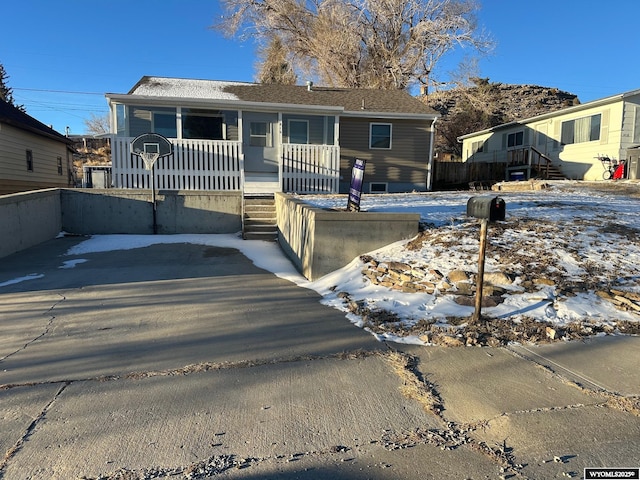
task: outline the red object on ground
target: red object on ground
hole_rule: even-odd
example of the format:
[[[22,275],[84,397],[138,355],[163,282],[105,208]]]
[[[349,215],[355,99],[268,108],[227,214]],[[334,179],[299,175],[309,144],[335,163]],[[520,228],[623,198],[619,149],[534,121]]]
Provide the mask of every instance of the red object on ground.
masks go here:
[[[620,163],[616,168],[614,172],[613,178],[614,180],[621,179],[624,177],[624,163]]]

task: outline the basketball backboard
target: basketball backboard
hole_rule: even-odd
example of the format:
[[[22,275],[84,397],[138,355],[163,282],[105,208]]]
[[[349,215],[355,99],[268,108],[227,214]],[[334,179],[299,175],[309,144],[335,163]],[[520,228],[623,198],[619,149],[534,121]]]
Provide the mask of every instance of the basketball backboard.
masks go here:
[[[162,135],[154,133],[145,133],[135,138],[131,143],[131,152],[136,155],[140,156],[144,160],[146,167],[150,170],[157,159],[160,157],[171,155],[172,151],[172,145],[170,141]]]

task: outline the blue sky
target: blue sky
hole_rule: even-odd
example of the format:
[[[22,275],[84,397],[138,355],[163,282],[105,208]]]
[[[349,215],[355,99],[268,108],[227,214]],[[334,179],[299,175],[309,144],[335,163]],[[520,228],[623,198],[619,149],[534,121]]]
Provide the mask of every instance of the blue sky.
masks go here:
[[[228,39],[208,28],[221,11],[217,0],[21,0],[4,6],[0,61],[4,66],[17,103],[24,105],[30,115],[64,133],[68,127],[71,134],[85,133],[84,120],[92,114],[101,115],[108,111],[104,93],[125,93],[144,75],[210,79],[250,81],[254,80],[256,56],[252,43]],[[581,0],[482,0],[478,18],[480,26],[490,33],[496,43],[493,54],[479,61],[480,75],[495,82],[555,87],[576,94],[583,103],[593,100],[640,88],[640,69],[637,58],[640,47],[640,33],[635,25],[640,17],[640,2],[636,0],[613,0],[609,2],[585,2]],[[457,58],[467,52],[459,51],[441,64],[441,75],[454,68]]]

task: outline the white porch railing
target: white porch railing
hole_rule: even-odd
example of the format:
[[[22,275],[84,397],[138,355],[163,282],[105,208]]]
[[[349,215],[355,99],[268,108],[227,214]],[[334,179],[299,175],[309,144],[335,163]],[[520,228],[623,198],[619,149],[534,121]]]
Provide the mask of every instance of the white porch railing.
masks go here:
[[[191,140],[170,139],[174,152],[169,156],[158,159],[154,166],[155,188],[162,190],[217,190],[221,191],[242,190],[243,186],[244,165],[242,154],[242,143],[237,141]],[[320,145],[282,144],[282,190],[286,192],[307,193],[335,193],[339,192],[340,150],[338,146]],[[146,169],[143,160],[138,156],[131,153],[130,144],[133,138],[113,136],[112,141],[112,179],[114,188],[151,188],[150,171]]]
[[[282,171],[283,191],[299,193],[338,193],[339,189],[340,159],[340,150],[338,146],[322,145],[288,144],[283,144],[283,156]]]
[[[242,172],[243,168],[241,142],[229,141],[170,139],[174,150],[170,156],[159,158],[154,167],[156,189],[172,190],[221,190],[225,191],[242,189]],[[150,175],[141,158],[131,153],[130,144],[133,138],[121,137],[112,137],[112,176],[114,188],[151,188]]]

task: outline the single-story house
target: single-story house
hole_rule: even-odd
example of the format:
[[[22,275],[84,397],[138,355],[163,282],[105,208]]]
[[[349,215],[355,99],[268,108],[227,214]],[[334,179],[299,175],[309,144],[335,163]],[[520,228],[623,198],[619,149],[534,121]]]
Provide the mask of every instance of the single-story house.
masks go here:
[[[564,178],[593,181],[611,177],[608,169],[621,160],[627,160],[632,149],[640,145],[640,89],[620,94],[517,121],[500,125],[459,137],[463,145],[463,161],[472,162],[505,163],[507,174],[511,179],[528,178],[547,175],[551,172],[561,173]]]
[[[201,80],[144,76],[127,94],[107,94],[111,115],[112,151],[112,181],[116,188],[149,188],[149,176],[141,159],[131,154],[130,143],[136,136],[146,133],[158,133],[169,139],[173,146],[172,154],[157,161],[154,167],[156,188],[168,190],[228,190],[312,193],[335,193],[348,191],[353,163],[356,158],[366,159],[363,192],[396,192],[429,190],[431,185],[431,166],[434,126],[438,113],[405,91],[326,88],[314,86],[311,82],[304,86]]]
[[[70,148],[73,142],[66,137],[10,104],[0,99],[0,195],[38,189],[74,186],[73,176],[72,157]]]

